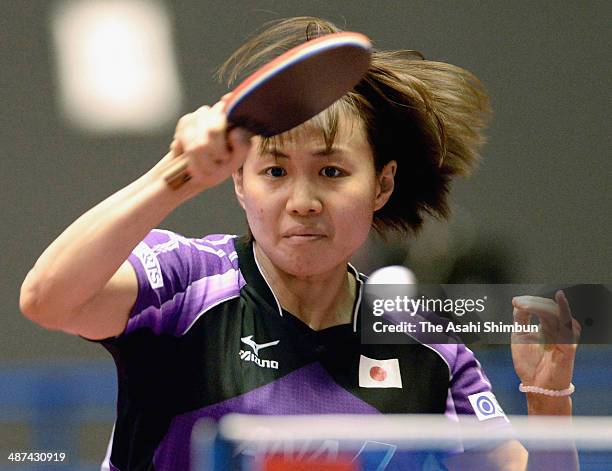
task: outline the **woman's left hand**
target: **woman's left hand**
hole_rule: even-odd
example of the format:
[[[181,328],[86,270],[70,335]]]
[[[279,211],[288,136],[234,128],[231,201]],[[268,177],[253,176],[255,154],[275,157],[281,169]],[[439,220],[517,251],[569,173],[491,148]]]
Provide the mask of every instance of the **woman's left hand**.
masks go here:
[[[560,290],[555,293],[555,300],[533,296],[520,296],[513,298],[512,302],[514,307],[513,317],[515,322],[525,325],[529,324],[532,315],[539,316],[540,326],[538,333],[512,333],[511,344],[512,356],[515,369],[517,374],[524,385],[554,390],[562,390],[569,387],[572,379],[577,343],[581,328],[579,324],[572,316],[569,304],[563,292]]]

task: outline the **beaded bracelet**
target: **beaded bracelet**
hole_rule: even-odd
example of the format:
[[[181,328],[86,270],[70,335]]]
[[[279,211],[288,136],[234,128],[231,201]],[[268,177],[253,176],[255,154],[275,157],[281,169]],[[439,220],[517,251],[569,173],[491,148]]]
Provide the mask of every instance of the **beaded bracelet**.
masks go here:
[[[519,391],[526,393],[533,393],[556,397],[562,397],[571,395],[575,391],[575,387],[573,383],[570,383],[570,386],[568,388],[561,390],[555,390],[542,388],[534,386],[526,386],[520,383],[519,387]]]

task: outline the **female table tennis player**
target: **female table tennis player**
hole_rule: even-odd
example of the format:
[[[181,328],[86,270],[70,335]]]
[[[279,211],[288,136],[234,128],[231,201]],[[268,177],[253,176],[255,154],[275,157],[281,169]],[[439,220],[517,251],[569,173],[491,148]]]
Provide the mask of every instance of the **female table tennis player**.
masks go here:
[[[189,435],[199,417],[219,418],[229,412],[261,414],[340,413],[434,413],[478,415],[472,400],[484,396],[494,402],[491,386],[470,350],[461,345],[449,350],[421,345],[360,345],[357,314],[364,277],[347,261],[365,242],[370,230],[416,233],[426,213],[446,217],[449,182],[456,176],[466,174],[475,166],[489,109],[486,93],[473,74],[452,65],[424,60],[415,52],[374,52],[370,69],[360,84],[321,114],[287,133],[265,139],[238,128],[228,131],[222,101],[180,118],[169,153],[146,174],[82,215],[45,250],[24,281],[21,294],[21,311],[40,325],[98,341],[110,351],[118,367],[119,390],[117,418],[105,465],[111,469],[188,469]],[[570,389],[576,345],[570,343],[543,349],[536,345],[513,345],[516,372],[528,389],[528,414],[571,415]],[[251,233],[245,237],[217,234],[194,239],[154,228],[179,205],[231,177]],[[294,18],[274,24],[241,47],[222,68],[233,77],[259,62],[323,33],[339,31],[331,23],[315,18]],[[514,299],[513,314],[521,322],[531,313],[541,317],[551,330],[559,318],[571,319],[566,299],[559,291],[554,300],[523,296]],[[518,442],[509,442],[483,455],[477,465],[483,469],[525,469],[528,454]],[[163,176],[179,155],[187,156],[189,180],[180,188],[170,188]],[[483,417],[483,428],[506,423],[501,409],[491,418]],[[461,453],[446,459],[448,469],[461,469]],[[575,466],[573,458],[564,463],[569,470]],[[408,469],[400,463],[393,469]]]

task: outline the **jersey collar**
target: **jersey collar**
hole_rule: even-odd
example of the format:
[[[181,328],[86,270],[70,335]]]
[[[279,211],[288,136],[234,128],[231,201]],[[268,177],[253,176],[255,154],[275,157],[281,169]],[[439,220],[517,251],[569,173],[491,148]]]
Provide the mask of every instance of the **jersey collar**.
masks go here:
[[[246,236],[236,238],[235,246],[238,257],[241,272],[248,286],[252,287],[258,296],[262,298],[269,306],[273,310],[281,317],[283,316],[282,308],[270,285],[266,279],[262,271],[254,251],[254,241],[249,241]],[[350,262],[347,269],[355,276],[357,283],[357,294],[353,307],[352,324],[354,333],[358,331],[358,315],[362,298],[364,282],[366,277],[357,270]]]

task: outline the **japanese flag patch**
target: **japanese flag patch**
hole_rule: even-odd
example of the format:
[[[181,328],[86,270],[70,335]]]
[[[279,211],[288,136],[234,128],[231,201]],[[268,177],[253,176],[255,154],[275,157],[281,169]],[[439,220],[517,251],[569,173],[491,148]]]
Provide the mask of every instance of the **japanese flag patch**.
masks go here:
[[[359,386],[369,388],[402,388],[402,383],[398,359],[377,360],[361,355],[359,367]]]

